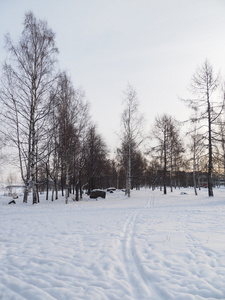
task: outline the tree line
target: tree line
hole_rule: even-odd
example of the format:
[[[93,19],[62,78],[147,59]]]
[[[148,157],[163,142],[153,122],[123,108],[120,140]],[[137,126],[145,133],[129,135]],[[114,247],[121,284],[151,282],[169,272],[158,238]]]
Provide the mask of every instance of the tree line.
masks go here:
[[[193,186],[197,195],[197,189],[203,186],[208,186],[209,196],[213,196],[213,185],[225,182],[224,98],[220,83],[220,77],[214,75],[213,68],[207,60],[195,73],[191,82],[191,90],[193,94],[193,99],[182,99],[192,112],[190,119],[185,123],[185,127],[189,127],[186,136],[181,136],[180,128],[182,124],[167,114],[156,117],[149,137],[143,136],[143,118],[139,110],[139,103],[136,90],[129,84],[124,92],[124,105],[121,121],[121,147],[117,149],[115,159],[110,159],[107,147],[91,118],[87,101],[83,90],[75,88],[67,72],[59,71],[57,59],[58,50],[55,44],[55,34],[45,21],[37,19],[32,12],[27,12],[24,19],[24,27],[18,42],[14,43],[8,33],[5,38],[8,57],[3,65],[0,79],[1,123],[1,134],[0,138],[1,148],[5,145],[13,147],[17,150],[17,156],[22,180],[25,186],[24,202],[28,202],[28,194],[31,190],[34,204],[39,202],[39,195],[41,191],[46,191],[46,199],[57,200],[59,191],[65,196],[65,203],[71,196],[74,201],[81,199],[84,190],[90,191],[95,188],[105,188],[111,186],[118,188],[124,188],[129,198],[132,189],[147,186],[153,188],[159,187],[166,195],[168,186],[172,192],[174,188],[182,186]]]

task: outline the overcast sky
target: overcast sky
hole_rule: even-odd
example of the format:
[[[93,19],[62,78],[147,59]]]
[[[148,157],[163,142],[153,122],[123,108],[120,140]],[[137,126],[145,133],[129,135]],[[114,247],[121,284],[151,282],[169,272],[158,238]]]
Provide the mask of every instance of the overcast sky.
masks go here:
[[[187,109],[177,97],[188,97],[187,88],[191,78],[196,69],[207,58],[214,67],[215,72],[221,71],[222,76],[225,70],[225,0],[93,0],[40,0],[36,1],[28,0],[0,0],[0,62],[3,62],[6,55],[4,48],[4,36],[8,31],[14,41],[20,36],[25,12],[32,11],[37,18],[47,20],[48,24],[56,34],[56,43],[59,50],[59,65],[62,70],[67,70],[73,81],[75,87],[81,87],[85,90],[87,99],[90,104],[90,110],[94,121],[98,126],[99,131],[103,136],[111,151],[118,145],[116,133],[120,132],[120,122],[122,110],[123,91],[129,83],[136,89],[140,105],[140,109],[144,114],[146,121],[146,132],[150,129],[155,117],[166,112],[180,120],[184,120],[188,115]]]

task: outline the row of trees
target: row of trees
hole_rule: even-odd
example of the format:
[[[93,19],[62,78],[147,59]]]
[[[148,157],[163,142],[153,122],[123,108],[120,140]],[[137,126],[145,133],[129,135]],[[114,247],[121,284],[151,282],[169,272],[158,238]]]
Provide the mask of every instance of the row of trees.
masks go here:
[[[1,94],[2,110],[1,114],[2,134],[9,145],[14,146],[17,150],[19,162],[21,177],[25,185],[24,202],[27,202],[28,192],[32,187],[33,195],[33,203],[37,203],[39,192],[43,185],[47,186],[47,198],[49,183],[51,183],[56,199],[58,198],[58,189],[60,180],[62,191],[66,190],[65,198],[67,203],[71,187],[76,190],[76,198],[81,198],[82,184],[87,181],[89,190],[94,186],[93,179],[97,171],[100,176],[102,170],[99,165],[103,166],[107,154],[106,147],[101,137],[97,132],[95,125],[89,121],[88,105],[85,100],[84,91],[74,88],[70,78],[66,73],[57,71],[57,56],[58,50],[55,45],[55,36],[45,21],[37,20],[30,11],[25,16],[23,32],[17,46],[13,43],[9,35],[6,36],[6,44],[9,56],[3,67],[3,72],[1,78]]]
[[[52,193],[52,200],[58,198],[58,190],[61,189],[67,203],[71,193],[74,200],[79,200],[85,187],[89,193],[93,188],[104,188],[108,186],[115,186],[119,188],[126,188],[126,192],[129,198],[131,189],[146,185],[154,187],[160,186],[166,195],[168,185],[172,191],[175,186],[193,184],[197,195],[197,186],[201,186],[205,173],[208,177],[209,196],[213,196],[213,176],[221,170],[215,167],[223,165],[225,175],[225,145],[223,111],[223,101],[217,102],[213,101],[213,94],[219,86],[219,76],[214,77],[213,71],[208,61],[195,73],[192,83],[192,90],[198,98],[185,100],[186,104],[192,109],[193,115],[189,121],[192,127],[188,134],[191,158],[185,150],[184,138],[180,136],[180,123],[168,115],[157,116],[151,134],[151,147],[144,148],[147,140],[143,135],[142,122],[143,118],[139,111],[137,93],[130,84],[124,92],[124,108],[122,116],[122,123],[121,146],[114,160],[109,159],[107,148],[91,119],[84,92],[79,89],[75,89],[67,73],[58,71],[57,58],[58,50],[55,45],[55,35],[45,21],[37,20],[33,13],[29,12],[25,15],[24,24],[24,29],[17,44],[13,43],[9,35],[5,36],[9,56],[3,66],[1,78],[0,98],[2,107],[1,116],[1,134],[5,143],[17,149],[17,160],[19,164],[21,176],[25,186],[24,202],[27,202],[29,189],[32,189],[33,203],[38,203],[40,190],[46,189],[46,199],[48,199],[50,186]]]

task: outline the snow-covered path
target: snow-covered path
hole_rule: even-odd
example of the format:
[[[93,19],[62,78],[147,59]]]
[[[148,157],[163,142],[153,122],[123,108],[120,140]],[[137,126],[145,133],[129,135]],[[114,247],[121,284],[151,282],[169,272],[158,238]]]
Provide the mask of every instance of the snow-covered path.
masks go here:
[[[9,198],[1,197],[0,208],[0,299],[13,300],[27,299],[32,300],[68,299],[113,300],[175,299],[179,300],[186,299],[225,299],[225,196],[225,190],[216,190],[214,198],[208,198],[206,190],[201,191],[200,196],[194,197],[192,190],[188,191],[188,195],[181,195],[179,190],[164,196],[160,191],[142,190],[132,192],[132,199],[127,199],[121,191],[111,194],[107,194],[107,198],[96,201],[87,199],[79,202],[70,202],[66,206],[62,200],[53,203],[42,200],[39,205],[23,204],[20,198],[15,205],[8,205]]]

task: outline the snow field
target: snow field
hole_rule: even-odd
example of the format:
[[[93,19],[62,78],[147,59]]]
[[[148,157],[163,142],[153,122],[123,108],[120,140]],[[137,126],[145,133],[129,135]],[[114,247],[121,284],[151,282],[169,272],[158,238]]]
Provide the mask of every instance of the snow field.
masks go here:
[[[22,203],[22,196],[18,199],[16,205],[8,205],[9,198],[0,196],[0,299],[13,300],[27,299],[32,300],[68,299],[115,300],[175,299],[179,300],[188,299],[225,299],[225,190],[221,189],[215,190],[215,197],[211,198],[207,197],[207,190],[201,190],[199,196],[195,197],[192,190],[185,190],[189,195],[180,195],[181,190],[177,190],[164,196],[159,190],[153,192],[149,189],[138,191],[133,191],[130,199],[126,198],[123,192],[117,190],[114,194],[107,193],[107,198],[96,201],[87,198],[79,202],[70,201],[66,206],[63,199],[52,202],[41,199],[41,204],[35,205]]]

